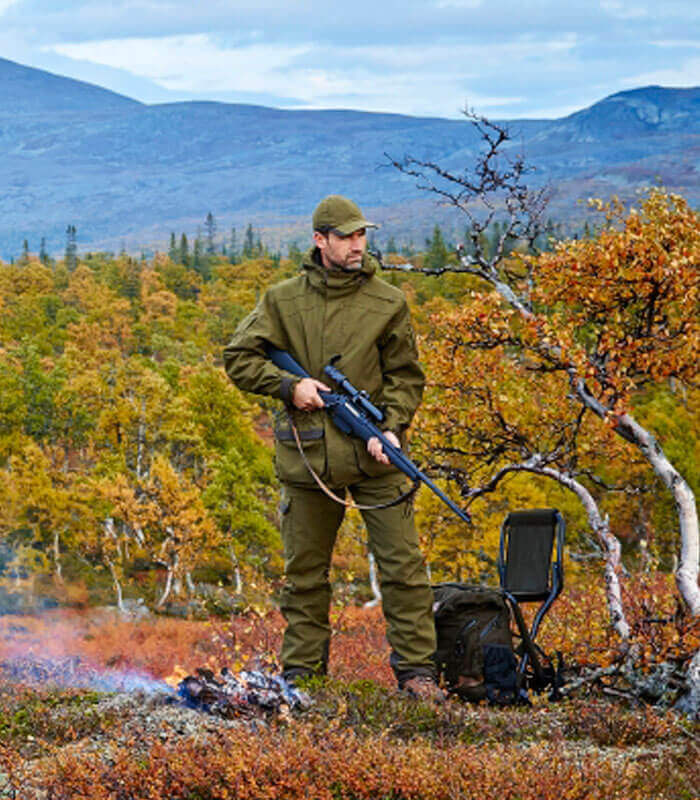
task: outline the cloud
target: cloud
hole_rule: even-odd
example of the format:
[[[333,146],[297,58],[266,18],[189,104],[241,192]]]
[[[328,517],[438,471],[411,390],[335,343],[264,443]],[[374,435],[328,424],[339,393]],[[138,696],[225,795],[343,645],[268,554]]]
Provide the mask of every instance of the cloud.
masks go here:
[[[255,4],[233,0],[211,0],[197,5],[186,0],[51,0],[1,0],[0,52],[6,57],[98,83],[148,102],[181,99],[235,100],[319,108],[349,107],[424,115],[457,116],[465,103],[496,117],[555,115],[584,106],[628,86],[635,75],[686,76],[684,83],[697,81],[687,59],[695,46],[689,34],[694,20],[700,19],[698,0],[598,0],[570,0],[566,5],[556,0],[393,0],[363,0],[329,5],[326,0],[259,0]]]
[[[628,32],[638,37],[638,26],[652,20],[666,30],[686,23],[698,14],[693,0],[668,0],[662,4],[648,0],[603,0],[602,7],[587,0],[570,0],[566,4],[553,0],[489,0],[382,0],[354,0],[350,3],[327,4],[327,0],[306,0],[290,3],[286,0],[260,0],[254,4],[231,0],[210,0],[195,5],[188,0],[20,0],[8,15],[7,24],[15,24],[18,30],[30,28],[35,41],[81,42],[115,38],[142,38],[217,32],[237,45],[257,35],[270,42],[297,43],[310,40],[319,43],[383,42],[388,48],[395,43],[427,44],[437,36],[454,35],[473,42],[497,42],[531,31],[541,35],[574,30],[581,35],[609,37],[616,31],[625,34],[625,26],[633,24],[636,30]]]
[[[634,74],[622,79],[621,84],[626,88],[633,88],[652,85],[659,85],[677,87],[700,86],[700,58],[690,58],[673,67]]]
[[[651,46],[672,49],[700,49],[700,40],[686,39],[677,39],[675,40],[668,40],[650,41]]]
[[[619,0],[601,0],[600,7],[607,13],[616,18],[623,20],[631,20],[645,18],[650,15],[650,10],[641,4],[633,4],[622,2]]]
[[[207,34],[190,35],[156,38],[111,39],[95,42],[57,44],[47,48],[64,56],[130,71],[154,81],[166,89],[180,91],[274,91],[275,84],[284,85],[285,89],[292,88],[282,69],[295,58],[306,53],[309,46],[282,47],[264,44],[252,45],[237,48],[219,49]]]
[[[0,0],[0,16],[2,16],[13,4],[17,2],[17,0]]]
[[[284,46],[262,43],[226,46],[215,38],[204,34],[156,38],[111,39],[95,42],[56,44],[47,49],[66,57],[132,72],[172,92],[208,92],[213,96],[227,92],[260,92],[296,98],[308,108],[354,107],[363,110],[456,116],[465,105],[500,113],[521,106],[526,98],[517,90],[483,92],[477,86],[483,72],[500,70],[504,56],[511,63],[525,60],[537,65],[546,55],[562,58],[576,46],[576,36],[570,33],[546,41],[525,36],[497,52],[486,44],[473,45],[450,41],[427,45],[419,49],[409,44],[397,44],[391,48],[353,44],[343,47],[307,43]]]

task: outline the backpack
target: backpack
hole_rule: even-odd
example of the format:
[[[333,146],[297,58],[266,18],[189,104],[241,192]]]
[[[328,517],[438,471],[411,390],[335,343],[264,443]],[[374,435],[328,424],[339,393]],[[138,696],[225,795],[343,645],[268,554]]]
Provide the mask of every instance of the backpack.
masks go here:
[[[509,607],[500,589],[456,583],[444,583],[433,586],[434,600],[433,609],[437,638],[436,667],[448,690],[467,700],[477,701],[486,698],[493,704],[506,705],[528,700],[518,668],[518,661],[514,651],[510,623],[511,618]]]

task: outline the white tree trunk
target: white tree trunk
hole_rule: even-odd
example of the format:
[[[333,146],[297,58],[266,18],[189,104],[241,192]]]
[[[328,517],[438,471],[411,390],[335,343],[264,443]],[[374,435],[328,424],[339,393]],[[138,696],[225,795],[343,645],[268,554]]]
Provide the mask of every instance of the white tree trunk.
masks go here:
[[[166,529],[167,537],[162,543],[160,549],[159,556],[156,562],[166,567],[167,572],[166,581],[163,593],[155,608],[161,608],[164,604],[171,592],[175,583],[175,590],[177,595],[181,590],[181,582],[177,574],[177,568],[179,564],[179,554],[175,551],[173,542],[174,532],[170,525]]]
[[[123,600],[123,594],[121,586],[114,563],[109,559],[105,559],[110,570],[110,571],[115,589],[117,601],[117,607],[120,612],[124,613],[125,611]]]
[[[64,581],[62,573],[62,569],[59,532],[58,529],[54,529],[53,546],[53,555],[55,570],[55,575],[57,580],[60,584],[64,584]]]
[[[117,607],[120,612],[124,612],[123,598],[123,594],[117,571],[113,560],[104,554],[104,560],[110,571],[114,585],[117,598]],[[120,551],[118,538],[114,524],[114,519],[111,517],[106,517],[103,523],[103,527],[106,538],[111,539],[115,544],[117,554],[120,555]]]
[[[166,564],[167,573],[165,586],[162,594],[156,605],[156,608],[161,608],[165,603],[170,594],[172,587],[175,568],[175,564]]]
[[[700,589],[698,585],[698,577],[700,565],[700,538],[697,508],[694,495],[690,487],[669,461],[655,438],[629,415],[622,415],[619,419],[619,424],[634,437],[635,442],[647,459],[656,473],[673,494],[678,515],[681,538],[681,548],[679,562],[675,574],[678,590],[694,616],[700,616]]]
[[[235,592],[238,595],[242,595],[243,591],[243,585],[242,576],[240,568],[240,563],[235,553],[233,546],[229,546],[229,553],[234,572]]]
[[[377,606],[382,601],[382,597],[377,572],[376,560],[371,551],[368,555],[369,571],[369,580],[373,595],[373,599],[365,603],[364,607],[368,608]]]
[[[619,540],[610,531],[608,518],[602,516],[595,500],[585,487],[572,477],[548,467],[532,470],[556,480],[576,494],[584,507],[591,527],[604,549],[606,555],[604,572],[606,585],[606,594],[611,621],[614,629],[624,642],[629,641],[630,631],[624,611],[621,594],[620,580],[621,566],[621,548]]]

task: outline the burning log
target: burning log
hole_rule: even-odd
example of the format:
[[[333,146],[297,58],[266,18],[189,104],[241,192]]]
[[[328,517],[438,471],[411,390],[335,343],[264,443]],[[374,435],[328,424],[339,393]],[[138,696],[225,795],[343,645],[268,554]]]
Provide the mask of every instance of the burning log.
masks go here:
[[[284,714],[293,709],[307,709],[312,703],[308,695],[288,683],[283,677],[260,670],[235,673],[224,667],[217,677],[211,669],[198,668],[195,675],[189,675],[178,683],[177,692],[188,707],[202,710],[225,718],[270,716],[276,714]]]
[[[76,656],[48,659],[22,657],[0,661],[0,677],[11,682],[40,687],[51,685],[63,688],[90,689],[105,692],[147,695],[167,704],[180,705],[227,719],[251,719],[285,715],[293,709],[306,709],[312,704],[309,696],[288,683],[283,677],[265,670],[246,670],[236,673],[224,667],[218,676],[209,668],[198,668],[193,675],[187,675],[180,668],[164,681],[140,672],[99,667]]]

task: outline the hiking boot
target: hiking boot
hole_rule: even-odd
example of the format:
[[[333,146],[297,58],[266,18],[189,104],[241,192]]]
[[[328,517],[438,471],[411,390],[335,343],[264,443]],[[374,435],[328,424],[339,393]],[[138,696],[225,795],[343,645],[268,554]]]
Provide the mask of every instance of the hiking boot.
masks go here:
[[[445,701],[446,695],[433,678],[427,675],[416,675],[402,684],[401,688],[409,697],[426,702],[433,702],[439,704]]]

